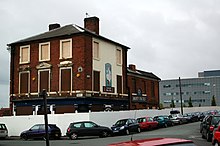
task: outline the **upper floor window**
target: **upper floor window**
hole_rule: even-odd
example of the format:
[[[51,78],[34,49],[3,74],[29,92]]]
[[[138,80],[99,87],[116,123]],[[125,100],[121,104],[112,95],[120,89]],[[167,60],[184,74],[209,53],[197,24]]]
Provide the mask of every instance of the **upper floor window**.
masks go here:
[[[99,59],[100,55],[99,57],[99,43],[97,42],[93,42],[93,58],[95,59]]]
[[[46,61],[50,60],[50,43],[48,42],[46,43],[40,43],[39,46],[39,61]]]
[[[60,40],[60,59],[72,58],[72,39],[67,39],[65,40]]]
[[[122,53],[120,49],[116,49],[116,61],[117,65],[121,65],[122,63]]]
[[[21,46],[20,49],[20,64],[23,64],[31,62],[30,61],[30,45],[25,45],[27,46]]]

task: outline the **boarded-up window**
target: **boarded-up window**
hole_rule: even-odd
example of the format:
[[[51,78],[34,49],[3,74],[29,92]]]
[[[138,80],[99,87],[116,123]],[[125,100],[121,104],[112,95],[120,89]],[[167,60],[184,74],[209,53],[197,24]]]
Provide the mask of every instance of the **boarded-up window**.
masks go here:
[[[146,93],[147,89],[146,90],[147,86],[146,88],[146,83],[143,79],[142,84],[143,82],[143,91],[141,92]]]
[[[60,48],[61,46],[60,53],[60,57],[61,59],[70,58],[72,57],[72,43],[71,45],[72,41],[70,39],[68,40],[62,40],[61,43]]]
[[[134,77],[132,80],[132,93],[136,93],[137,89],[136,91],[136,81]]]
[[[20,73],[20,93],[28,93],[29,81],[29,73],[27,72],[23,73]]]
[[[39,83],[40,81],[39,85],[39,89],[40,91],[38,92],[42,92],[44,88],[48,93],[49,89],[49,71],[40,71],[39,74]]]
[[[43,43],[45,44],[40,44],[39,47],[40,50],[39,51],[40,55],[39,53],[39,60],[42,61],[46,60],[50,60],[50,53],[49,55],[50,51],[50,47],[49,43]]]
[[[121,50],[119,49],[117,49],[116,52],[116,61],[118,65],[121,65],[122,63],[121,59],[122,59],[121,55],[122,56]]]
[[[71,69],[61,69],[61,91],[71,91]]]
[[[117,76],[117,91],[118,93],[122,93],[122,77],[118,75]]]
[[[94,42],[93,45],[93,58],[98,59],[99,59],[99,43],[98,42]]]
[[[29,63],[30,59],[29,58],[29,51],[30,47],[28,46],[23,46],[21,47],[20,48],[20,63]]]
[[[100,91],[100,72],[96,71],[94,71],[93,74],[94,75],[93,78],[93,90],[96,91]]]

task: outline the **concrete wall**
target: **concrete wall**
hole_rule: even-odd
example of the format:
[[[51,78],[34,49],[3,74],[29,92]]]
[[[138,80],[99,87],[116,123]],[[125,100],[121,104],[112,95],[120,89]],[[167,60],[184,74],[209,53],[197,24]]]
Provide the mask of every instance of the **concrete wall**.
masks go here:
[[[65,135],[68,127],[71,122],[75,122],[79,121],[90,120],[96,122],[97,124],[105,126],[110,127],[119,119],[131,117],[129,118],[137,118],[143,116],[152,116],[169,114],[169,113],[171,109],[164,109],[162,110],[141,110],[125,111],[121,111],[105,112],[101,112],[81,113],[59,114],[52,114],[48,115],[48,122],[52,124],[55,124],[61,129],[62,135]],[[35,124],[44,123],[44,116],[42,115],[32,115],[28,116],[18,116],[4,117],[0,117],[0,123],[5,123],[9,131],[9,136],[19,136],[22,131],[27,130],[30,128]],[[215,106],[217,107],[202,107],[184,108],[184,113],[200,111],[215,110],[213,109],[220,110],[220,106]],[[180,110],[180,108],[175,108],[175,110]]]

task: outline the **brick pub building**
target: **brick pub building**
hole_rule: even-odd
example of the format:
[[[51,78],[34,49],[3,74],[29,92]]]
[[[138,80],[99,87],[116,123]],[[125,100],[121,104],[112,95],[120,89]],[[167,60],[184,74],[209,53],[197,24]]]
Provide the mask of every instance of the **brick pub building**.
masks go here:
[[[158,106],[159,92],[158,86],[160,79],[154,75],[148,76],[152,73],[142,72],[142,75],[127,68],[127,52],[130,48],[126,46],[99,35],[99,18],[95,17],[84,18],[84,28],[77,25],[67,25],[62,27],[58,24],[49,24],[49,31],[18,41],[8,44],[11,55],[10,70],[10,107],[14,115],[23,115],[42,114],[43,110],[42,108],[43,101],[39,94],[44,88],[47,92],[47,96],[48,110],[52,113],[60,114],[64,113],[96,111],[113,110],[120,110],[149,108]],[[154,103],[147,103],[150,101]]]

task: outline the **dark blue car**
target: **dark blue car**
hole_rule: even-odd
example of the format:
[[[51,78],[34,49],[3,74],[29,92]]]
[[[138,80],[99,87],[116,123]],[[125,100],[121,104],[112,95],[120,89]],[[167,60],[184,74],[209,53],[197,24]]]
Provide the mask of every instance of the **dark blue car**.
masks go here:
[[[114,135],[117,134],[124,134],[128,135],[132,132],[135,132],[140,133],[141,131],[139,124],[136,119],[129,118],[127,119],[122,119],[117,121],[111,128],[112,131]]]
[[[45,124],[37,124],[35,125],[28,130],[24,131],[20,134],[20,138],[25,140],[29,139],[44,138],[45,138],[46,134],[45,128]],[[61,132],[60,128],[59,128],[54,124],[49,124],[48,127],[48,132],[49,138],[58,139],[61,137]]]

